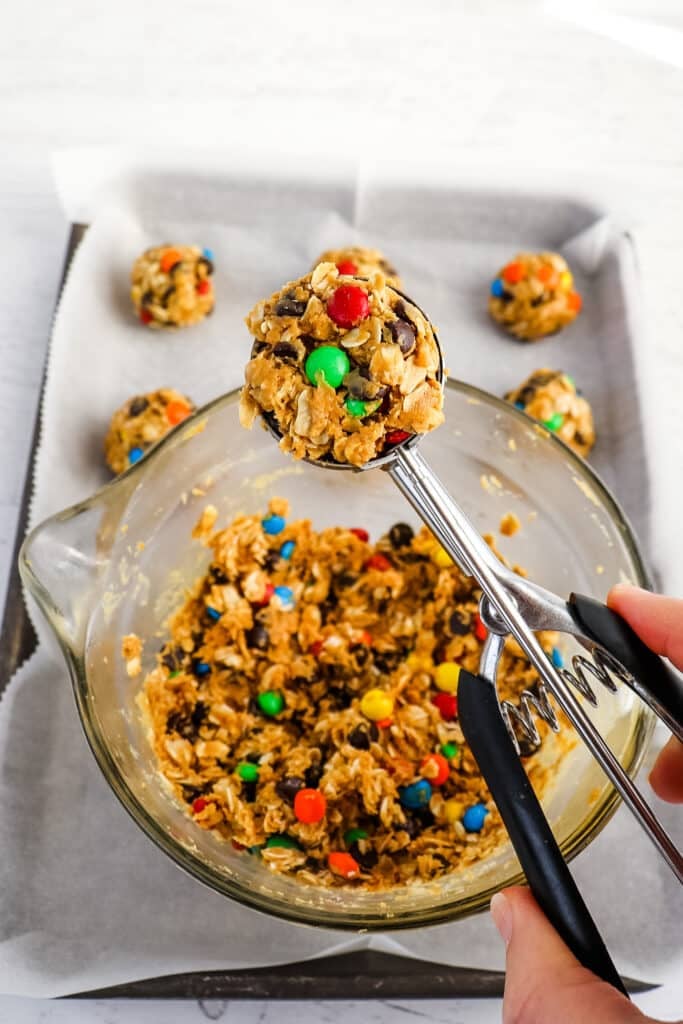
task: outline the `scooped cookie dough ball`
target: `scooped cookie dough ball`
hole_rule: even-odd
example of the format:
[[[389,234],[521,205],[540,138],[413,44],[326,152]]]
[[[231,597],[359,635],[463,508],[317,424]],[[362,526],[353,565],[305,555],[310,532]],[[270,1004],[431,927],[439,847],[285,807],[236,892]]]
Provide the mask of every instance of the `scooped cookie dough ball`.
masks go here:
[[[146,450],[162,438],[175,426],[187,418],[195,409],[194,403],[184,395],[174,389],[163,388],[156,391],[133,397],[114,413],[104,443],[106,462],[113,473],[119,474],[142,458]]]
[[[558,254],[550,252],[532,253],[521,252],[501,270],[490,285],[489,312],[494,321],[520,340],[535,341],[558,332],[572,322],[581,310],[582,302],[581,297],[573,288],[573,277],[565,260]]]
[[[134,263],[131,274],[131,299],[141,322],[152,328],[165,328],[186,327],[198,323],[214,310],[214,292],[212,278],[214,268],[212,251],[194,246],[175,246],[165,245],[146,250]]]
[[[255,306],[245,321],[255,340],[246,370],[240,409],[241,423],[249,428],[260,413],[281,433],[281,448],[299,458],[335,460],[340,463],[361,466],[412,435],[427,433],[443,421],[439,350],[431,324],[417,307],[388,285],[383,274],[377,271],[365,281],[354,281],[340,274],[335,264],[328,261]]]
[[[339,249],[328,250],[321,254],[313,268],[321,263],[331,262],[336,265],[340,275],[358,276],[366,278],[378,271],[384,274],[388,284],[395,288],[402,289],[402,283],[398,271],[386,258],[380,250],[371,248],[353,246]]]
[[[586,457],[595,444],[595,432],[592,411],[588,401],[578,393],[573,378],[561,371],[543,368],[535,371],[516,389],[506,394],[506,399],[540,422],[564,441],[580,455]]]

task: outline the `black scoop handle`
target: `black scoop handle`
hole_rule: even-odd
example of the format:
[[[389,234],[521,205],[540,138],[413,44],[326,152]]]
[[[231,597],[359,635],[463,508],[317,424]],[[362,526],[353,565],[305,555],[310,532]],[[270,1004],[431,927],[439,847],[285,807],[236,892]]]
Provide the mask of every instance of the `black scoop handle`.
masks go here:
[[[458,686],[458,715],[461,728],[497,806],[536,901],[565,943],[582,965],[625,995],[626,991],[587,907],[574,881],[515,749],[502,716],[494,687],[484,680],[461,669]]]
[[[679,739],[683,741],[683,679],[661,658],[646,646],[626,621],[614,611],[595,599],[571,593],[567,606],[572,617],[586,637],[600,645],[626,668],[632,677],[632,681],[628,683],[634,691],[657,715]]]

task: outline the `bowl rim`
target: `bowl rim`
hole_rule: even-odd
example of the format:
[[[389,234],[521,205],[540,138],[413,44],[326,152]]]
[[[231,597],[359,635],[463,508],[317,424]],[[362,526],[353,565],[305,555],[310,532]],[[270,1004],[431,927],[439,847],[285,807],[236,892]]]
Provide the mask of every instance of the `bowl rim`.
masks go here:
[[[156,454],[218,408],[235,403],[242,389],[235,388],[205,404],[148,450],[144,458],[88,498],[55,514],[33,528],[25,539],[19,554],[19,566],[22,579],[56,634],[68,668],[82,728],[99,768],[116,797],[144,834],[180,868],[212,890],[253,910],[294,923],[323,928],[358,931],[394,931],[448,923],[483,910],[500,888],[526,881],[521,870],[465,899],[460,898],[416,911],[399,911],[385,918],[374,911],[369,915],[355,911],[338,913],[260,893],[235,879],[219,874],[198,856],[176,842],[146,809],[124,780],[92,713],[84,654],[76,649],[60,627],[59,614],[46,590],[33,572],[28,554],[33,536],[52,522],[67,520],[108,499],[114,489],[130,485],[136,474],[144,474]],[[618,501],[596,471],[563,441],[537,421],[504,399],[468,383],[450,378],[445,383],[446,388],[493,407],[534,427],[540,437],[560,447],[578,472],[596,492],[620,533],[641,585],[651,590],[651,579],[629,520]],[[608,783],[589,817],[559,844],[565,859],[569,861],[590,844],[614,814],[622,799],[613,785]],[[654,728],[654,715],[639,701],[638,712],[622,766],[631,777],[635,776],[647,751],[647,742]]]

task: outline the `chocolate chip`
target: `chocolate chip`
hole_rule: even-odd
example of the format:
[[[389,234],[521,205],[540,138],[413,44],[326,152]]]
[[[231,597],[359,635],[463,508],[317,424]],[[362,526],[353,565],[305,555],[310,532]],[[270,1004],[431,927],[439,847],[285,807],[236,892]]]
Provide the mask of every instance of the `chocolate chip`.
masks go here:
[[[467,635],[470,631],[470,624],[469,619],[465,619],[459,612],[455,611],[450,615],[448,626],[450,633],[455,636],[458,635],[462,636]]]
[[[344,377],[343,383],[349,393],[352,397],[365,401],[370,401],[379,399],[384,397],[388,391],[388,387],[381,385],[377,382],[370,379],[369,371],[357,367]]]
[[[398,826],[398,829],[406,831],[411,840],[417,837],[422,830],[421,824],[414,818],[410,816],[406,816],[405,824]]]
[[[586,440],[584,436],[579,431],[575,431],[574,440],[578,445],[582,446],[586,444]]]
[[[280,316],[288,316],[301,317],[305,312],[307,305],[307,300],[298,300],[288,297],[283,297],[277,303],[274,310],[275,315]]]
[[[313,765],[307,769],[305,773],[306,787],[316,789],[323,774],[323,770],[321,766],[317,765]]]
[[[312,856],[308,856],[305,861],[304,865],[306,869],[313,873],[318,873],[322,870],[323,866],[320,861],[316,858]]]
[[[175,291],[175,287],[173,285],[166,289],[162,296],[161,302],[163,307],[166,308],[168,304],[168,301]]]
[[[409,317],[406,310],[405,306],[403,302],[399,300],[392,307],[394,312],[398,318],[412,325],[412,322]]]
[[[517,400],[522,402],[526,406],[532,401],[536,394],[537,388],[531,385],[526,385],[520,392]]]
[[[375,850],[370,849],[363,853],[359,848],[359,844],[356,842],[349,845],[349,852],[353,858],[357,861],[360,866],[366,870],[371,870],[378,864],[378,855]]]
[[[301,335],[299,340],[305,347],[307,352],[309,352],[316,348],[320,343],[319,339],[317,339],[309,335]]]
[[[302,789],[306,788],[306,782],[303,777],[293,776],[285,776],[275,784],[275,789],[277,794],[284,800],[291,803],[298,792]]]
[[[269,645],[269,632],[262,624],[257,622],[250,630],[245,633],[245,638],[247,645],[251,648],[255,648],[259,650],[266,650]]]
[[[513,300],[514,296],[513,294],[505,290],[504,289],[499,298],[503,303],[507,303]]]
[[[286,360],[298,360],[298,350],[294,345],[288,342],[278,342],[273,348],[273,354],[279,358]]]
[[[170,268],[168,272],[171,276],[174,274],[177,269],[181,268],[182,264],[182,261],[177,261],[177,262],[173,264]]]
[[[383,258],[379,260],[379,265],[383,273],[387,276],[397,277],[398,273],[397,269],[387,260]]]
[[[544,301],[544,295],[534,297],[530,302],[530,305],[535,308],[539,307]]]
[[[141,301],[142,305],[144,306],[148,305],[152,303],[154,298],[153,292],[151,290],[147,290],[142,296]]]
[[[252,764],[260,764],[260,755],[257,753],[250,753],[246,755],[245,760]]]
[[[210,791],[212,787],[212,783],[208,783],[202,786],[181,785],[184,799],[189,803],[193,802],[196,798],[205,794]]]
[[[253,781],[243,781],[242,786],[242,797],[247,803],[251,803],[255,802],[257,795],[257,782]]]
[[[360,750],[369,750],[370,746],[370,737],[367,731],[361,726],[356,726],[348,736],[348,741],[353,748]]]
[[[390,673],[397,667],[403,656],[400,651],[388,651],[384,652],[374,652],[374,663],[376,668],[383,673]]]
[[[266,570],[272,570],[278,565],[282,557],[278,551],[269,551],[265,556],[263,565]]]
[[[389,538],[390,542],[394,548],[400,548],[408,546],[414,538],[414,531],[410,525],[400,522],[393,525],[389,531]]]
[[[194,738],[196,731],[190,716],[181,712],[173,712],[167,717],[166,729],[168,733],[175,732],[184,738],[189,739]]]
[[[208,707],[201,701],[197,701],[191,714],[191,720],[196,730],[200,727],[206,718],[208,713]]]
[[[218,584],[225,584],[228,582],[228,578],[224,572],[221,568],[214,566],[210,567],[209,574],[213,581]]]
[[[416,332],[413,324],[403,319],[390,322],[388,325],[393,339],[399,346],[403,355],[406,356],[410,354],[415,347],[416,341]]]
[[[198,266],[204,266],[207,275],[209,276],[214,273],[214,265],[212,261],[204,257],[200,257],[198,261]]]
[[[335,577],[335,585],[340,588],[346,588],[354,585],[357,581],[357,577],[349,573],[343,572]]]
[[[524,758],[529,757],[536,753],[540,748],[540,744],[535,744],[527,736],[518,736],[517,738],[520,751],[520,756]]]
[[[132,399],[129,405],[129,415],[135,417],[140,415],[149,407],[149,402],[147,398],[143,396],[139,396]]]

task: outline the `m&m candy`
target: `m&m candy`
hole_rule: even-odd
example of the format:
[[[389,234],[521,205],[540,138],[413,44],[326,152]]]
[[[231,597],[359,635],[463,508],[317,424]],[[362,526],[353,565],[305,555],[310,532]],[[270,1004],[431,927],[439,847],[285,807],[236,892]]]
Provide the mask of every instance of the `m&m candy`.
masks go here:
[[[424,758],[420,766],[420,774],[433,785],[438,786],[442,785],[448,779],[450,772],[450,768],[447,760],[442,754],[434,753]]]
[[[359,285],[345,284],[338,287],[327,301],[327,313],[335,324],[343,328],[352,328],[369,316],[369,302],[367,293]]]
[[[311,788],[299,789],[295,796],[293,805],[294,813],[298,821],[307,824],[317,823],[325,816],[326,810],[326,799],[324,795],[320,790]]]
[[[468,808],[463,815],[462,822],[467,832],[477,832],[481,831],[485,819],[489,812],[484,804],[479,803]]]
[[[421,779],[416,782],[408,786],[399,788],[399,799],[402,806],[408,809],[415,810],[427,807],[430,801],[432,794],[432,787],[429,781],[425,779]]]
[[[350,369],[350,362],[346,352],[342,349],[332,345],[321,345],[310,353],[306,359],[304,369],[309,381],[316,386],[324,383],[335,389],[339,388]]]
[[[284,699],[282,695],[279,691],[267,691],[257,695],[257,703],[262,713],[269,717],[275,717],[284,709]]]
[[[286,560],[290,560],[292,556],[296,546],[295,541],[290,540],[283,543],[281,547],[279,552],[281,557]]]
[[[360,875],[360,867],[358,863],[350,853],[339,851],[333,851],[328,854],[328,868],[335,874],[348,880],[356,878]]]
[[[378,688],[372,688],[365,693],[361,699],[360,704],[360,710],[366,717],[372,721],[378,722],[385,719],[390,718],[394,708],[394,700],[392,696],[385,691]]]
[[[269,515],[263,519],[261,524],[264,532],[270,535],[276,535],[280,533],[284,530],[286,523],[284,517],[277,515]]]
[[[274,595],[278,600],[283,610],[288,611],[294,609],[296,602],[294,594],[291,588],[283,585],[274,587]]]
[[[457,692],[460,673],[461,669],[457,663],[445,661],[439,664],[434,670],[434,682],[438,689],[444,692],[453,694]]]

